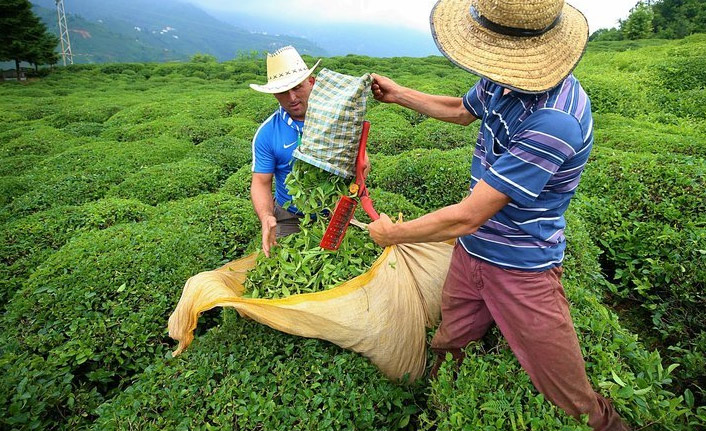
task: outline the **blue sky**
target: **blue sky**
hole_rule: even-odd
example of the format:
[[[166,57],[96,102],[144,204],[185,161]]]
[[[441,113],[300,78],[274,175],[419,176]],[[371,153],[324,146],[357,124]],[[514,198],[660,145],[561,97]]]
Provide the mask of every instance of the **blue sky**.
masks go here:
[[[276,18],[288,17],[299,22],[354,23],[376,24],[391,27],[401,27],[429,32],[428,15],[436,0],[262,0],[253,2],[226,0],[186,0],[212,11],[222,11],[239,12]],[[638,0],[574,0],[567,2],[582,11],[588,19],[590,31],[617,26],[619,19],[625,19]]]

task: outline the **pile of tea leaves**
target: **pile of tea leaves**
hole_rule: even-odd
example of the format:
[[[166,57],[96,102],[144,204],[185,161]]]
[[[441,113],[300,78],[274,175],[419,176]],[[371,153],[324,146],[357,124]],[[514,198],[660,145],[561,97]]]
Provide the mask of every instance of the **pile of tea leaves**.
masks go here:
[[[350,181],[301,161],[296,161],[291,172],[285,182],[293,199],[292,203],[304,216],[300,223],[302,231],[277,240],[278,244],[271,249],[269,259],[262,253],[257,259],[255,267],[249,271],[245,284],[245,297],[273,299],[304,293],[319,292],[336,286],[366,272],[383,250],[373,242],[368,233],[354,226],[349,227],[339,249],[335,251],[324,250],[319,245],[327,227],[336,204],[342,195],[352,196],[349,190]]]

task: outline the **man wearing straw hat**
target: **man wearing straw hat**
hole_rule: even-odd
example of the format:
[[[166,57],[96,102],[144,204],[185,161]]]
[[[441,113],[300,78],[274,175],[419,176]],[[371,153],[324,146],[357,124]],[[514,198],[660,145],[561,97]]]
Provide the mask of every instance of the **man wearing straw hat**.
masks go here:
[[[373,97],[385,103],[395,103],[444,121],[467,125],[479,118],[482,122],[472,158],[470,193],[464,200],[411,221],[394,225],[386,214],[368,226],[372,238],[381,245],[458,239],[442,294],[442,322],[431,343],[441,359],[449,352],[460,362],[465,345],[480,339],[495,322],[517,358],[543,396],[573,416],[588,415],[589,424],[596,430],[628,430],[610,402],[592,390],[585,371],[585,366],[560,279],[565,246],[565,212],[577,186],[592,146],[592,119],[589,99],[572,72],[582,55],[589,35],[585,16],[562,0],[528,0],[523,2],[495,0],[440,0],[431,12],[432,34],[441,52],[456,65],[482,78],[463,98],[430,95],[404,87],[385,77],[373,74]]]
[[[299,215],[296,208],[290,206],[285,210],[282,205],[292,200],[285,185],[285,179],[292,168],[293,153],[301,139],[308,102],[315,80],[311,75],[321,60],[309,69],[294,47],[287,46],[267,55],[267,73],[268,81],[265,85],[250,84],[251,88],[257,91],[274,95],[280,106],[258,129],[253,139],[253,154],[251,196],[254,208],[261,222],[263,252],[269,257],[270,248],[276,244],[276,238],[288,235],[299,231]],[[275,182],[275,196],[271,195],[273,177]]]

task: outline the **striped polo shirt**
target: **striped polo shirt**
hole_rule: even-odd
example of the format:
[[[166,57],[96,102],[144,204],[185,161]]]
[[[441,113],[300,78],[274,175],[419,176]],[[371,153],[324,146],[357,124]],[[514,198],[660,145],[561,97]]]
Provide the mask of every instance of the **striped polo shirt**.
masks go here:
[[[576,78],[572,74],[548,93],[526,94],[513,91],[503,96],[504,88],[486,79],[481,79],[463,98],[464,105],[472,115],[482,120],[471,166],[471,190],[481,178],[492,187],[511,198],[511,202],[490,219],[473,234],[458,239],[469,254],[503,268],[541,271],[560,265],[563,261],[565,246],[565,221],[564,214],[577,187],[593,143],[593,123],[589,99]]]

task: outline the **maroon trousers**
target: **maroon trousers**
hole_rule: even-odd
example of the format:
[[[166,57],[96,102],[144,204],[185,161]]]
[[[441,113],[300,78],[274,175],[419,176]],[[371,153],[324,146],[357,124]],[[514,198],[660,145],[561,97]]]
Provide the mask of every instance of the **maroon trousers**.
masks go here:
[[[496,323],[523,368],[529,375],[535,387],[549,400],[575,418],[583,414],[588,414],[590,425],[596,430],[629,430],[609,401],[592,390],[585,371],[585,366],[561,281],[562,268],[558,267],[542,272],[503,269],[472,257],[457,243],[454,250],[450,268],[442,293],[442,322],[432,341],[432,349],[438,352],[455,351],[483,337],[492,324]]]

